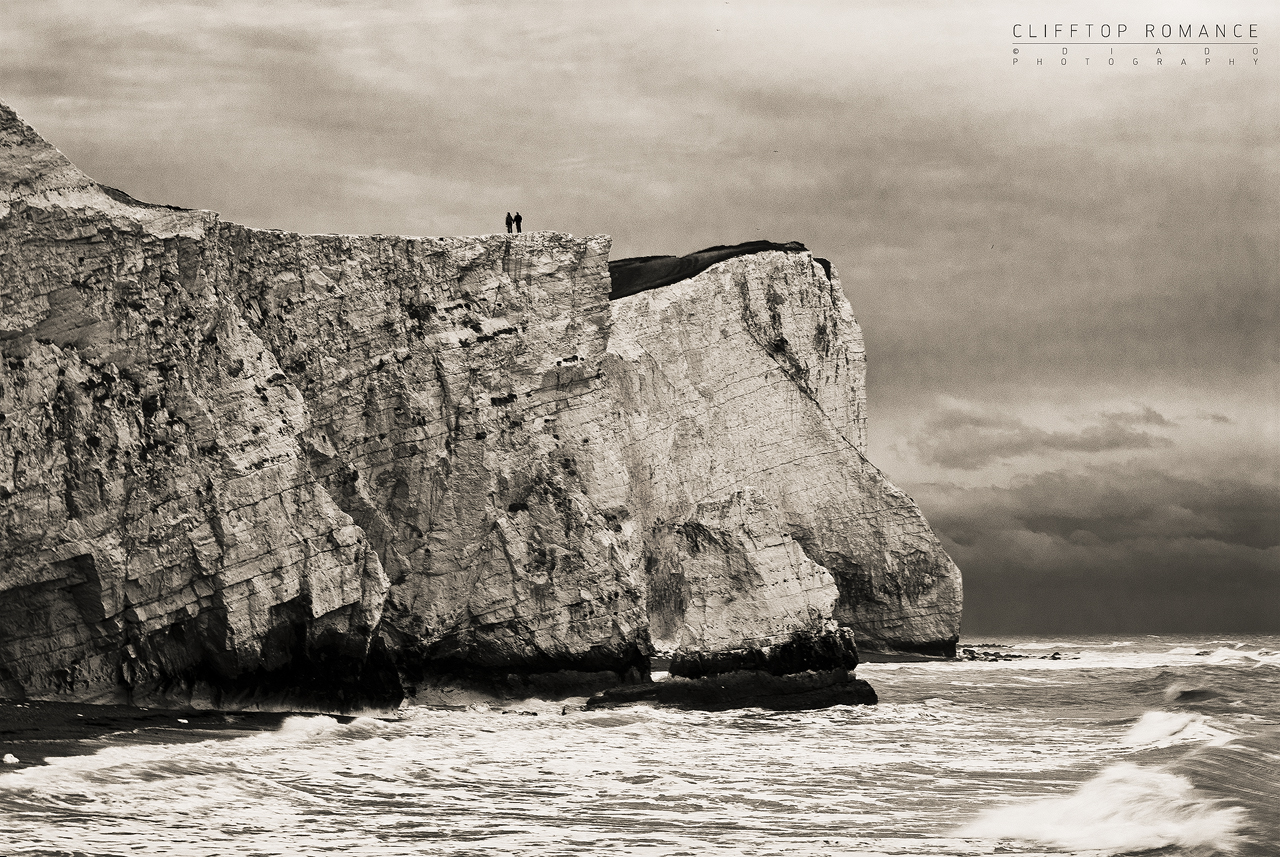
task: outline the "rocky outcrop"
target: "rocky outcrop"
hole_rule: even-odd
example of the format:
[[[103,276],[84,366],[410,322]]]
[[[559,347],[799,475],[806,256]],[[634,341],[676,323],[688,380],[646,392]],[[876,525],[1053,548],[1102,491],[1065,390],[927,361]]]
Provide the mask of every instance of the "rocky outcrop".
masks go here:
[[[850,670],[806,671],[779,676],[763,671],[734,671],[706,678],[694,679],[679,677],[660,682],[608,689],[593,696],[586,703],[586,709],[609,709],[641,704],[677,708],[714,711],[748,707],[790,711],[830,707],[836,705],[869,705],[879,702],[874,689],[866,682],[853,676]]]
[[[655,645],[677,657],[768,649],[842,624],[869,646],[946,649],[958,634],[959,576],[913,504],[866,461],[862,339],[834,275],[805,251],[787,249],[737,255],[683,280],[610,302],[609,239],[547,233],[435,239],[297,235],[226,224],[213,213],[146,204],[90,181],[5,107],[0,109],[0,695],[89,699],[189,699],[215,706],[273,700],[338,708],[387,702],[441,679],[501,676],[510,686],[541,687],[546,673],[598,673],[643,681]]]
[[[761,646],[747,644],[739,648],[711,650],[686,649],[670,661],[670,678],[663,682],[641,683],[603,690],[587,700],[587,708],[613,708],[642,703],[673,707],[712,710],[740,707],[757,707],[778,710],[794,710],[842,705],[876,704],[877,698],[871,686],[853,675],[859,659],[853,635],[848,629],[822,628],[798,630],[782,642]]]
[[[853,671],[860,661],[853,633],[848,629],[822,627],[797,631],[784,641],[763,646],[744,645],[733,649],[685,650],[670,660],[669,669],[670,675],[696,679],[743,671],[756,671],[775,676],[790,675],[810,671],[844,670]]]

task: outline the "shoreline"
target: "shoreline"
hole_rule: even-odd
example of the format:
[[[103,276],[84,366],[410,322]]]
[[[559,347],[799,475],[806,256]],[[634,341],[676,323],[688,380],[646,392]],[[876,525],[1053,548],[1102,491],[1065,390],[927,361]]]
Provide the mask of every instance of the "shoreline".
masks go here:
[[[12,756],[18,761],[0,764],[0,773],[43,765],[51,758],[91,755],[106,745],[105,737],[144,730],[167,730],[163,740],[171,743],[209,740],[216,733],[226,733],[224,737],[231,738],[278,729],[288,717],[327,716],[346,724],[356,716],[300,711],[269,712],[140,708],[119,704],[103,705],[73,702],[0,700],[0,759]]]

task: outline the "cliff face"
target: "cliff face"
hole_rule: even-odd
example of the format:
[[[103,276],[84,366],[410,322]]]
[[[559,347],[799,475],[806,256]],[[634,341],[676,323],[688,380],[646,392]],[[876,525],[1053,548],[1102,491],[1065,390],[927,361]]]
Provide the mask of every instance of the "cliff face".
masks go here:
[[[769,645],[840,622],[871,646],[943,649],[958,636],[959,576],[913,504],[865,460],[864,359],[859,332],[837,282],[806,252],[766,252],[729,259],[685,281],[609,302],[608,239],[545,233],[440,239],[296,235],[225,224],[215,214],[148,205],[93,183],[0,104],[0,694],[89,698],[173,696],[226,704],[274,695],[332,705],[398,698],[402,688],[439,674],[645,670],[652,647],[693,652]]]
[[[880,649],[941,652],[954,647],[960,619],[960,576],[912,500],[895,487],[866,459],[865,355],[861,334],[838,282],[807,253],[766,252],[723,262],[690,279],[615,301],[606,372],[619,415],[619,441],[610,447],[626,450],[628,505],[640,512],[660,549],[647,551],[650,576],[662,582],[650,593],[656,633],[681,641],[665,629],[684,623],[696,638],[688,609],[674,622],[664,617],[702,599],[695,569],[685,556],[713,543],[735,569],[749,567],[773,540],[795,544],[766,562],[775,569],[794,568],[810,606],[855,631],[860,646]],[[781,614],[770,621],[792,627],[799,604],[791,594],[781,599],[746,574],[736,597],[755,599]],[[738,557],[727,532],[719,508],[748,486],[754,489],[749,524],[738,524],[739,542],[751,548]],[[804,562],[815,563],[832,577],[835,593],[822,572],[801,571]],[[673,531],[685,547],[664,548],[666,531]],[[657,596],[682,586],[682,598]]]

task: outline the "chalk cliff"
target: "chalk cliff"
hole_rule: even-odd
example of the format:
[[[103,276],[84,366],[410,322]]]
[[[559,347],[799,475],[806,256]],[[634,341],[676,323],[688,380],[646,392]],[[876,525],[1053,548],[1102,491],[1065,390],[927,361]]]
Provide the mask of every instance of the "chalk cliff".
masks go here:
[[[865,361],[860,333],[834,273],[802,249],[764,250],[713,264],[693,277],[610,301],[609,239],[544,232],[460,238],[309,236],[244,228],[208,212],[145,204],[90,180],[0,104],[0,696],[173,699],[228,706],[272,699],[336,707],[391,701],[441,678],[508,676],[516,685],[559,670],[643,678],[655,648],[678,657],[773,646],[847,627],[865,647],[947,652],[958,638],[960,576],[912,502],[865,460]]]

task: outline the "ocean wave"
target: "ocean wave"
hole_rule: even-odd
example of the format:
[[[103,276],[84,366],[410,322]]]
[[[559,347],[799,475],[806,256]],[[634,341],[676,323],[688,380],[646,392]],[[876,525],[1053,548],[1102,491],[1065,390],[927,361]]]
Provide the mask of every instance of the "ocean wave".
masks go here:
[[[328,716],[300,716],[287,717],[276,730],[231,737],[227,731],[149,729],[131,733],[122,733],[85,743],[86,755],[48,757],[43,765],[0,772],[0,789],[26,789],[78,781],[102,784],[152,781],[174,776],[220,775],[226,772],[228,759],[247,754],[278,753],[292,747],[302,749],[307,745],[328,745],[363,741],[385,735],[395,724],[372,718],[361,717],[345,723]],[[204,735],[204,740],[190,740],[197,735]]]
[[[1170,766],[1172,772],[1189,778],[1201,792],[1244,806],[1249,812],[1253,825],[1248,831],[1254,846],[1248,853],[1275,857],[1280,854],[1280,802],[1280,730],[1271,728],[1218,746],[1205,746],[1195,749]]]
[[[1213,745],[1225,744],[1239,735],[1215,726],[1209,717],[1199,714],[1181,712],[1147,711],[1121,739],[1122,745],[1134,747],[1167,747],[1182,743],[1203,743]]]
[[[1245,644],[1241,643],[1230,646],[1220,646],[1209,648],[1214,643],[1207,643],[1205,647],[1200,648],[1181,646],[1170,649],[1164,654],[1176,656],[1193,656],[1203,663],[1219,664],[1224,663],[1268,663],[1280,665],[1280,652],[1262,648],[1245,649]]]
[[[1071,795],[989,810],[957,831],[957,835],[988,840],[1017,839],[1067,849],[1087,849],[1108,854],[1172,847],[1228,852],[1236,851],[1246,841],[1244,831],[1249,822],[1247,811],[1199,792],[1188,778],[1170,772],[1123,763],[1110,766]]]
[[[1240,648],[1219,648],[1209,653],[1205,658],[1207,663],[1216,664],[1233,663],[1248,663],[1280,665],[1280,653],[1266,650],[1247,650]]]
[[[1203,702],[1212,699],[1220,698],[1224,695],[1214,688],[1201,686],[1192,683],[1180,682],[1175,682],[1164,689],[1163,696],[1166,702],[1171,704]]]

